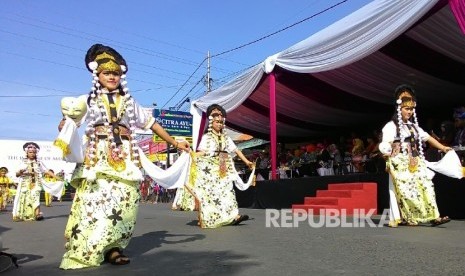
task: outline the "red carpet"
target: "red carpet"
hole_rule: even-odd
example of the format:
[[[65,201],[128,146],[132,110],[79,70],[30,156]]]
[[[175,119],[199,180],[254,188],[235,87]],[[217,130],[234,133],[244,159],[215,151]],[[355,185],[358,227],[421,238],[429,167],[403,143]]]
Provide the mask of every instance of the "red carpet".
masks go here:
[[[374,214],[378,214],[377,205],[377,183],[369,182],[357,182],[355,183],[328,184],[328,190],[318,190],[315,197],[305,197],[304,204],[293,204],[292,209],[295,213],[295,209],[308,211],[312,210],[314,215],[320,215],[320,210],[331,209],[340,211],[345,210],[345,214],[350,215],[354,214],[354,209],[364,209],[365,214],[375,209]]]

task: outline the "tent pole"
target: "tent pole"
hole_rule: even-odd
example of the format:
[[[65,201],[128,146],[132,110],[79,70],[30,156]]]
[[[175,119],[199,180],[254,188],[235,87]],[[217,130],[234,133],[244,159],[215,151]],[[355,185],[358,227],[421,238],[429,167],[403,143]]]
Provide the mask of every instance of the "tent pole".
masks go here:
[[[269,75],[269,87],[270,119],[270,135],[271,167],[271,179],[274,180],[277,178],[276,170],[277,158],[277,127],[276,104],[276,79],[275,72],[271,72]]]

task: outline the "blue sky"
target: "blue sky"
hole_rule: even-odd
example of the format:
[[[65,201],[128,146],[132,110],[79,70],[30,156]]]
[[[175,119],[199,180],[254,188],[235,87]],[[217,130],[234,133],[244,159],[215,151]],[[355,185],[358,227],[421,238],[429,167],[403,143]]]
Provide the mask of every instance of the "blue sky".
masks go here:
[[[91,74],[85,69],[84,56],[88,48],[96,42],[111,46],[123,55],[128,63],[128,86],[132,95],[142,106],[151,106],[155,102],[158,108],[168,108],[180,105],[186,97],[196,99],[205,93],[206,88],[202,80],[207,71],[205,58],[210,50],[212,87],[217,88],[250,67],[304,39],[369,2],[368,0],[270,1],[231,1],[147,1],[68,0],[64,1],[42,0],[3,0],[0,12],[0,115],[3,122],[0,126],[0,139],[39,140],[54,140],[57,135],[57,125],[62,116],[60,110],[60,99],[66,96],[77,96],[88,93],[91,86]],[[285,30],[254,43],[250,43],[283,29]],[[285,28],[307,18],[311,18],[290,28]],[[183,104],[180,110],[187,110],[187,104]]]

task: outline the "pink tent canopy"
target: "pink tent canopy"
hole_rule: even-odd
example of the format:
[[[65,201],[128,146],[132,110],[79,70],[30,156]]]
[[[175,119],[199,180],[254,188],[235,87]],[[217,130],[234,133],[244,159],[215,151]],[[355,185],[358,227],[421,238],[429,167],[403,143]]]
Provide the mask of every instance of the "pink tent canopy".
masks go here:
[[[394,111],[393,93],[396,86],[405,83],[412,85],[417,90],[419,119],[424,122],[428,118],[452,118],[453,107],[465,105],[465,40],[464,32],[465,0],[398,1],[386,0],[375,0],[359,10],[297,44],[272,56],[232,82],[193,102],[191,111],[194,115],[194,126],[201,123],[194,113],[201,114],[210,103],[218,103],[224,106],[228,112],[227,125],[232,128],[271,141],[271,150],[275,147],[277,141],[301,141],[359,130],[367,131],[381,128],[391,117]]]

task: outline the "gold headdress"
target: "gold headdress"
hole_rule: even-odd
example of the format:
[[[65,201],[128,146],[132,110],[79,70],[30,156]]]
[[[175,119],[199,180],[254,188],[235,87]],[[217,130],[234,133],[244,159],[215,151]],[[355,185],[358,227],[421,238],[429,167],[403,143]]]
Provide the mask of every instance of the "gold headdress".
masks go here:
[[[8,169],[5,167],[0,167],[0,172],[8,173]]]
[[[115,57],[114,57],[106,52],[102,52],[104,53],[97,55],[94,61],[98,63],[97,72],[99,73],[103,71],[121,72],[121,66],[116,62]]]
[[[415,108],[416,106],[416,102],[412,96],[408,91],[407,91],[400,93],[398,100],[397,99],[397,104],[401,106],[401,108],[406,107]]]

